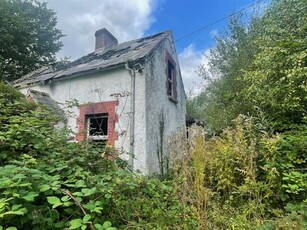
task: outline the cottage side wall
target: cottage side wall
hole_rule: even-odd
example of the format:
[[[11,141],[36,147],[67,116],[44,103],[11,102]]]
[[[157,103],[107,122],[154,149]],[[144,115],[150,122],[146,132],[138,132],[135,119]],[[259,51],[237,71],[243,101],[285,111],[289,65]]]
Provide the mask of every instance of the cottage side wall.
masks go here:
[[[147,128],[146,123],[146,95],[145,80],[145,76],[144,72],[135,71],[135,96],[134,127],[134,131],[133,154],[134,156],[131,162],[133,170],[138,170],[146,175],[150,172],[148,171],[149,167],[147,160],[147,152],[146,145],[147,139],[146,132]]]
[[[172,139],[176,135],[184,132],[185,128],[186,100],[179,64],[173,44],[172,36],[170,34],[167,40],[165,40],[155,52],[153,56],[148,58],[145,66],[146,72],[146,129],[146,150],[148,170],[149,174],[156,173],[162,173],[159,164],[163,163],[164,169],[167,167],[168,160]],[[167,94],[167,57],[170,57],[175,62],[176,80],[176,90],[177,92],[176,101],[170,99]]]
[[[104,102],[118,100],[118,106],[116,106],[115,111],[118,117],[118,121],[115,122],[115,130],[117,133],[118,137],[115,143],[115,147],[121,150],[128,152],[130,147],[130,132],[131,110],[131,76],[124,66],[121,68],[92,74],[88,74],[78,77],[52,82],[46,85],[37,85],[21,89],[20,91],[25,94],[29,88],[39,91],[48,93],[52,99],[60,103],[60,105],[66,113],[68,117],[67,125],[74,133],[78,133],[77,119],[79,115],[79,107],[73,107],[67,108],[67,102],[71,102],[75,101],[80,104],[88,104],[100,102]],[[127,160],[129,159],[129,155],[123,155],[122,157]],[[142,86],[137,85],[138,88]]]

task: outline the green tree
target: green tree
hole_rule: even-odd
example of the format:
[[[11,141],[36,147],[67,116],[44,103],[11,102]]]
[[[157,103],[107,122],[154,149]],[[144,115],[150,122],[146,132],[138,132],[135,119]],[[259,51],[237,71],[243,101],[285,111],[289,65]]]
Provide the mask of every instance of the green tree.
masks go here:
[[[256,41],[259,47],[259,51],[256,55],[252,64],[252,68],[246,71],[244,77],[247,83],[245,93],[247,100],[254,102],[265,114],[273,131],[281,134],[282,141],[278,147],[278,154],[276,155],[274,164],[267,163],[271,169],[278,172],[280,185],[282,188],[282,193],[284,203],[290,203],[286,206],[289,207],[295,203],[303,202],[306,198],[306,183],[307,173],[306,174],[307,153],[307,72],[307,0],[273,0],[267,11],[261,19],[261,26]]]
[[[209,75],[209,84],[207,90],[193,101],[198,107],[197,113],[202,110],[207,127],[219,132],[223,127],[231,125],[230,121],[240,114],[258,115],[259,110],[262,118],[255,124],[264,128],[255,132],[259,133],[269,130],[279,134],[278,142],[271,149],[261,149],[261,142],[255,146],[256,153],[255,166],[259,168],[256,179],[263,182],[271,180],[270,185],[274,187],[274,195],[270,199],[269,204],[273,214],[283,218],[275,222],[268,222],[265,229],[273,229],[273,223],[276,228],[289,229],[289,220],[294,220],[295,216],[300,216],[306,220],[306,185],[307,127],[307,29],[307,0],[272,0],[270,4],[260,17],[247,23],[246,27],[236,26],[234,31],[231,26],[227,37],[217,39],[217,46],[211,50],[210,69],[215,75]],[[293,229],[305,229],[306,227],[292,226]],[[240,145],[235,143],[230,145],[236,148]],[[301,220],[300,224],[306,226],[306,222]],[[250,131],[242,136],[252,135]],[[250,147],[254,142],[246,142]],[[203,101],[203,108],[198,102]],[[246,156],[252,156],[250,151]],[[226,166],[223,162],[223,171]],[[235,158],[231,157],[232,163]],[[268,136],[273,133],[269,131]]]
[[[216,46],[210,50],[209,61],[209,67],[200,66],[199,75],[207,81],[207,88],[197,97],[187,104],[192,106],[187,110],[193,112],[198,118],[203,120],[211,132],[218,132],[231,124],[232,120],[236,118],[241,113],[247,113],[252,110],[252,106],[250,102],[246,100],[242,91],[246,86],[246,80],[243,78],[244,70],[249,69],[256,53],[258,49],[258,45],[254,42],[257,35],[257,26],[259,18],[257,11],[250,17],[239,15],[232,17],[228,25],[228,29],[222,34],[215,37],[216,42]],[[194,105],[197,109],[192,110]]]
[[[306,124],[307,118],[307,48],[307,0],[275,0],[261,19],[261,26],[255,41],[258,45],[259,49],[253,62],[253,66],[250,70],[246,70],[245,77],[247,82],[246,89],[247,100],[252,101],[258,105],[266,114],[275,130],[281,132]]]
[[[63,36],[60,30],[56,28],[57,20],[55,12],[47,8],[47,4],[38,2],[37,0],[1,0],[0,3],[0,79],[11,81],[16,79],[48,63],[55,61],[55,53],[60,50],[62,44],[59,39]]]

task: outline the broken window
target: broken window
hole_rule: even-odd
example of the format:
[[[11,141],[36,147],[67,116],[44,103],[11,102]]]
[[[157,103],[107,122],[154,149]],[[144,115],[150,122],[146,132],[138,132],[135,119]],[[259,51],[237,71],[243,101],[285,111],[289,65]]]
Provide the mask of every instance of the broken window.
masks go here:
[[[87,139],[91,140],[96,141],[106,142],[108,139],[108,114],[93,114],[91,115],[86,115],[87,129]]]
[[[169,58],[167,61],[167,95],[168,95],[170,99],[175,99],[175,101],[177,96],[176,89],[176,78],[175,65]]]
[[[115,142],[118,138],[117,133],[115,130],[115,125],[118,120],[115,108],[118,106],[118,99],[113,101],[108,101],[93,103],[89,103],[82,105],[78,108],[80,109],[78,118],[77,119],[77,124],[80,130],[76,134],[76,141],[92,140],[96,142],[107,144],[114,146]]]
[[[169,96],[173,97],[174,95],[174,66],[169,60],[168,62],[168,89],[167,91]]]

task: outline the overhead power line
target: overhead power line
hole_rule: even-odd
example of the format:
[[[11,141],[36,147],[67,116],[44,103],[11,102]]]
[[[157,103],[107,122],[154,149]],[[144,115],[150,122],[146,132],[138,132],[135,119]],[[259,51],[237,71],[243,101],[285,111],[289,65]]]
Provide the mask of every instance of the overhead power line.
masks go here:
[[[231,14],[226,16],[211,23],[192,32],[177,39],[173,42],[177,42],[186,38],[207,28],[211,27],[211,26],[216,24],[226,19],[230,18],[235,15],[244,11],[262,2],[266,0],[258,0],[258,1],[251,4],[246,7],[242,8],[242,9]]]

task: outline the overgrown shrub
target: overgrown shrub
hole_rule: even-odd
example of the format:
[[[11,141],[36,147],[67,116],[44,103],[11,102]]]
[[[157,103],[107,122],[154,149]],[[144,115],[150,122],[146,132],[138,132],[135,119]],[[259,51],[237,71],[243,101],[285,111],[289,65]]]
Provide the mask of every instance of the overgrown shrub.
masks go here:
[[[207,138],[202,128],[195,128],[189,132],[193,134],[183,157],[177,163],[177,169],[175,175],[179,188],[178,193],[182,203],[189,206],[193,210],[198,222],[198,229],[289,229],[290,222],[294,229],[304,229],[307,223],[306,203],[306,175],[302,166],[305,162],[304,152],[306,148],[304,142],[299,145],[291,143],[304,139],[303,135],[294,137],[279,135],[272,136],[263,130],[259,120],[255,118],[240,116],[235,120],[233,128],[225,129],[221,135],[217,137]]]
[[[84,229],[194,229],[194,223],[192,219],[182,218],[183,214],[189,212],[188,208],[180,206],[180,201],[177,197],[172,183],[154,178],[149,178],[126,170],[125,165],[120,159],[110,160],[108,155],[117,153],[111,147],[101,148],[86,142],[78,143],[67,143],[65,132],[54,130],[53,126],[56,121],[56,117],[51,115],[49,110],[40,106],[27,101],[22,95],[10,87],[0,83],[0,104],[1,108],[0,129],[0,229]]]
[[[48,110],[41,108],[35,103],[28,102],[24,96],[13,88],[0,83],[0,108],[1,106],[0,115],[0,165],[4,165],[9,161],[24,153],[30,154],[31,156],[42,155],[48,153],[50,146],[52,149],[53,142],[51,139],[54,132],[53,127],[56,121],[56,117],[51,114]]]

